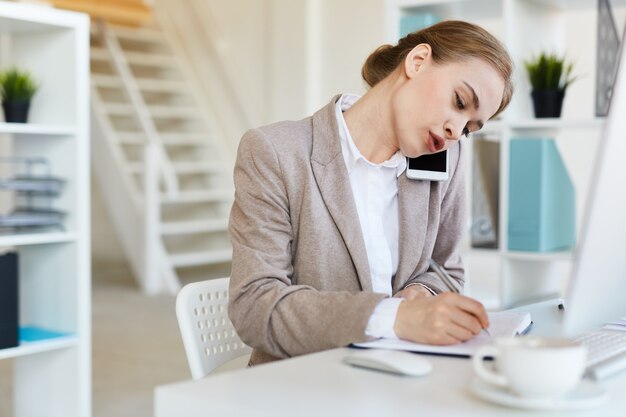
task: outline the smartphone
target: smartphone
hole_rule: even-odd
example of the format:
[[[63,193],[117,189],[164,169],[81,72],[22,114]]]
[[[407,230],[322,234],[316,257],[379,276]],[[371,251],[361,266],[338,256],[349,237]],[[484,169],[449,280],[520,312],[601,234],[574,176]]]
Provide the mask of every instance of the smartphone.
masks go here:
[[[449,177],[449,163],[448,150],[422,156],[415,158],[407,158],[408,160],[407,177],[413,179],[419,179],[435,181],[446,181]]]

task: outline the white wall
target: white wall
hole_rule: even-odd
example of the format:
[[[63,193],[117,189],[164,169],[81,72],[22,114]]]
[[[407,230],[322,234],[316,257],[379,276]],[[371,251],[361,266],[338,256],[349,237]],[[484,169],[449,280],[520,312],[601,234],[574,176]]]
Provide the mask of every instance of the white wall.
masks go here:
[[[249,125],[227,130],[233,132],[280,120],[301,118],[327,103],[334,94],[344,91],[363,92],[359,69],[369,52],[384,41],[384,0],[255,0],[216,0],[212,1],[188,0],[188,6],[203,23],[197,35],[203,37],[201,44],[205,45],[189,54],[201,78],[218,76],[203,59],[213,54],[227,74],[222,82],[231,84],[239,94],[238,99],[245,109]],[[190,22],[179,16],[178,26],[183,30],[193,30]],[[180,8],[180,2],[173,0],[157,0],[156,6],[174,4]],[[239,137],[231,137],[227,139],[238,143]]]
[[[318,47],[320,59],[317,66],[317,84],[318,88],[310,101],[313,108],[317,108],[328,103],[332,96],[341,92],[350,92],[360,94],[365,92],[366,87],[361,77],[361,68],[365,60],[373,50],[386,42],[385,13],[385,2],[381,0],[343,0],[339,1],[325,0],[320,2],[319,39]]]
[[[105,263],[118,263],[125,262],[125,256],[122,250],[121,244],[118,240],[112,223],[103,201],[97,182],[92,174],[91,189],[91,211],[92,227],[91,234],[92,240],[91,244],[92,256],[94,265]]]
[[[270,99],[273,105],[269,120],[295,119],[308,116],[329,102],[334,95],[344,92],[364,93],[365,87],[360,75],[361,67],[369,53],[385,42],[385,0],[274,0],[272,5],[274,24],[270,29],[273,33],[273,50],[268,51],[273,57],[273,63],[270,71],[272,75],[272,95]]]

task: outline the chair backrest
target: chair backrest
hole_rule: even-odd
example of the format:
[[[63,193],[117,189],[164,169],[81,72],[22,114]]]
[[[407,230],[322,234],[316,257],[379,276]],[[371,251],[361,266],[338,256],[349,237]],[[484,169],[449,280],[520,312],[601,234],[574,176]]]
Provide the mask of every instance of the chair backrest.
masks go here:
[[[193,379],[199,379],[204,377],[217,367],[231,360],[251,352],[251,348],[244,344],[237,334],[228,316],[227,310],[228,304],[228,290],[229,278],[221,278],[187,284],[178,293],[176,301],[176,312],[186,354]]]

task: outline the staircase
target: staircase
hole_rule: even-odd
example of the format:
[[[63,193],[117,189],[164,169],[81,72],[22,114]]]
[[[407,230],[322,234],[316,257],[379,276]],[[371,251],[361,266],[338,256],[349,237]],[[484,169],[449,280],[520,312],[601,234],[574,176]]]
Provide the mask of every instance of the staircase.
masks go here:
[[[210,128],[209,113],[203,105],[192,75],[186,71],[171,39],[155,23],[151,28],[129,29],[99,23],[93,27],[91,51],[92,117],[92,158],[96,177],[125,253],[143,291],[150,294],[165,292],[175,293],[181,287],[181,276],[189,269],[202,276],[202,268],[230,263],[232,253],[227,234],[228,214],[233,197],[232,174],[232,157]]]

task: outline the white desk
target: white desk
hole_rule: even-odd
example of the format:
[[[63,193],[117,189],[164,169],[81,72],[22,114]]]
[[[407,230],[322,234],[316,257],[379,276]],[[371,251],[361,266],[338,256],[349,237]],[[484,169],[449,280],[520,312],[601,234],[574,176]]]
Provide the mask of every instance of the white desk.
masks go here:
[[[626,372],[603,383],[611,395],[609,402],[603,407],[575,413],[535,412],[511,409],[488,403],[474,396],[468,388],[474,376],[470,361],[466,359],[434,356],[427,356],[434,366],[431,375],[419,378],[403,377],[346,366],[340,362],[349,348],[341,348],[208,377],[202,380],[183,382],[157,387],[155,393],[155,417],[250,416],[284,417],[356,416],[363,417],[436,415],[441,416],[499,416],[511,414],[518,416],[562,415],[591,416],[623,416],[626,409]],[[537,304],[529,309],[535,322],[533,334],[552,334],[558,314],[555,302]]]

